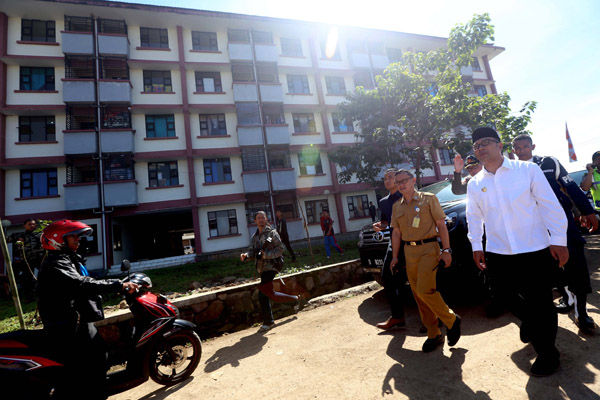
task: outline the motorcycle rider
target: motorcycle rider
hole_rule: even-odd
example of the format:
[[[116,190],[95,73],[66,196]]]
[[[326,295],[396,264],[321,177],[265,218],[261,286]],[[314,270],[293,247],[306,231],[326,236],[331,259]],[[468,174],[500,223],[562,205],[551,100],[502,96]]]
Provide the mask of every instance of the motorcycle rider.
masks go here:
[[[67,398],[106,399],[106,354],[104,342],[93,322],[104,319],[101,293],[136,291],[139,285],[131,282],[123,283],[116,279],[99,280],[90,277],[84,265],[85,261],[82,256],[76,253],[81,237],[92,235],[92,228],[80,221],[62,220],[48,225],[43,231],[41,237],[42,247],[49,251],[40,269],[37,288],[39,313],[43,323],[49,349],[55,356],[56,360],[64,364],[68,372],[68,381],[62,389],[59,385],[56,394]]]

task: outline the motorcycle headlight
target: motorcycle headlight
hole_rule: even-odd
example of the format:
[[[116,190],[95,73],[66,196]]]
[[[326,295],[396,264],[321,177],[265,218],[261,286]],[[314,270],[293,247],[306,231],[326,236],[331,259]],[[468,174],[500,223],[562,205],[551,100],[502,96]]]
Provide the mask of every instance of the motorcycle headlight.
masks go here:
[[[446,219],[445,219],[448,231],[450,231],[455,228],[458,218],[458,214],[455,212],[450,212],[446,217]]]

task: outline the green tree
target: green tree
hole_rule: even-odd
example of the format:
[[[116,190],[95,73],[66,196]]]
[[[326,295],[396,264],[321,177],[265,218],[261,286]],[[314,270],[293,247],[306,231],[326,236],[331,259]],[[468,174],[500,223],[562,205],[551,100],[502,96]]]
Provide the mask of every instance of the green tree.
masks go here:
[[[468,67],[476,50],[494,39],[493,30],[488,13],[474,16],[469,23],[456,25],[450,32],[446,47],[426,53],[404,53],[404,63],[391,64],[382,75],[377,77],[375,89],[367,91],[360,87],[348,95],[345,102],[339,105],[340,111],[356,120],[360,128],[353,145],[337,148],[329,153],[329,158],[342,167],[342,171],[338,174],[341,183],[349,182],[353,175],[361,182],[379,182],[382,169],[412,161],[419,187],[423,169],[432,168],[432,156],[436,148],[451,148],[464,155],[470,151],[470,144],[465,138],[465,134],[480,126],[494,126],[505,140],[525,132],[536,104],[532,102],[526,103],[519,113],[512,113],[509,106],[510,98],[506,93],[477,97],[472,95],[473,84],[461,76],[461,68]]]

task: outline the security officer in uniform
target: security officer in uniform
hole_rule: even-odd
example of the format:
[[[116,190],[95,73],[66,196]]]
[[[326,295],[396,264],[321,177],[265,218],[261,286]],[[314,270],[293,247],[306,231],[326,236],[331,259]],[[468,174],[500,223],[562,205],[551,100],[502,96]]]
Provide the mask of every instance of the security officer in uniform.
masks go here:
[[[391,240],[390,240],[382,269],[382,280],[386,297],[390,306],[391,311],[391,315],[386,321],[376,324],[377,328],[387,330],[397,326],[405,326],[404,311],[402,301],[402,290],[404,286],[405,278],[405,274],[404,270],[393,273],[389,266],[393,257],[392,252]],[[402,197],[396,184],[396,178],[397,168],[389,168],[384,175],[384,185],[390,193],[379,201],[379,207],[381,211],[381,221],[373,224],[373,229],[377,232],[384,230],[390,226],[393,205]]]
[[[445,215],[436,196],[430,193],[416,191],[414,187],[416,180],[410,171],[402,169],[396,173],[396,182],[403,198],[394,204],[392,215],[391,225],[394,229],[392,235],[393,258],[389,266],[393,269],[398,262],[398,257],[400,246],[404,246],[404,252],[406,263],[406,270],[411,289],[417,303],[422,321],[427,329],[428,338],[423,345],[422,352],[431,352],[445,341],[438,324],[440,319],[447,327],[448,345],[453,346],[457,343],[461,335],[460,325],[462,319],[449,308],[436,288],[436,275],[439,267],[448,267],[452,261],[449,236],[445,221]],[[439,235],[443,248],[441,252],[438,242]]]
[[[531,155],[535,147],[530,136],[522,133],[513,139],[512,147],[520,161],[527,161],[536,163],[540,167],[564,210],[568,221],[567,238],[567,245],[569,252],[568,262],[564,266],[564,279],[559,279],[562,286],[564,281],[569,290],[575,294],[575,301],[579,327],[584,331],[594,330],[594,322],[588,315],[586,309],[587,294],[591,292],[591,284],[584,250],[585,240],[582,236],[571,211],[574,203],[582,216],[591,227],[590,232],[598,229],[598,222],[593,209],[584,193],[572,179],[564,168],[556,158]],[[568,292],[561,287],[560,290],[563,296],[557,307],[557,312],[567,313],[574,307],[569,302]]]
[[[7,239],[7,243],[13,243],[13,267],[16,278],[21,287],[23,294],[26,299],[33,299],[33,295],[36,279],[36,270],[39,270],[45,251],[42,247],[40,240],[40,233],[35,232],[37,225],[36,220],[29,218],[22,223],[25,231],[11,234]]]
[[[592,156],[592,163],[586,165],[587,172],[583,179],[581,184],[581,188],[585,191],[589,191],[591,192],[594,204],[594,208],[596,212],[600,212],[600,151],[596,151]]]

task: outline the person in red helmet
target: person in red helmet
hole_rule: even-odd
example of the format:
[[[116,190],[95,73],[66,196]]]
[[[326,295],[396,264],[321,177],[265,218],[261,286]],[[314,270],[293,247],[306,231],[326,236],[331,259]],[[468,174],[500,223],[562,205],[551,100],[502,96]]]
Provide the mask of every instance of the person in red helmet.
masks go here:
[[[104,342],[93,323],[104,318],[101,293],[128,292],[138,289],[138,285],[131,282],[123,283],[116,279],[97,280],[91,277],[85,267],[85,260],[77,252],[81,236],[90,236],[93,229],[79,221],[61,220],[48,225],[42,232],[41,241],[43,248],[47,250],[47,255],[40,268],[37,289],[39,313],[43,323],[49,348],[57,360],[63,363],[69,372],[68,385],[57,387],[57,395],[67,398],[107,399],[105,384],[106,376],[106,354]]]

